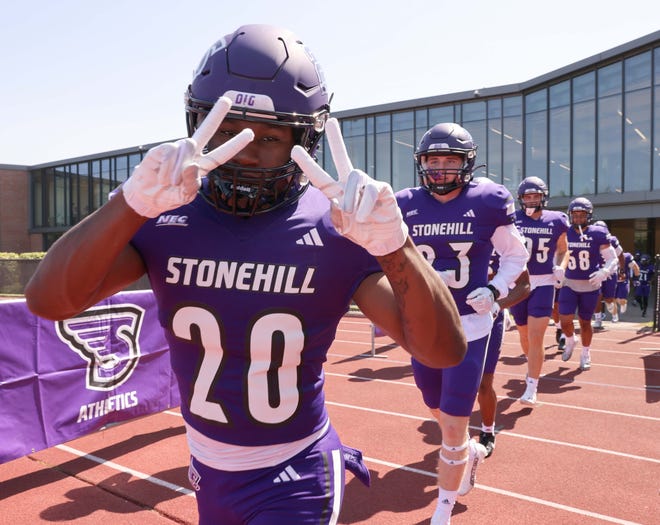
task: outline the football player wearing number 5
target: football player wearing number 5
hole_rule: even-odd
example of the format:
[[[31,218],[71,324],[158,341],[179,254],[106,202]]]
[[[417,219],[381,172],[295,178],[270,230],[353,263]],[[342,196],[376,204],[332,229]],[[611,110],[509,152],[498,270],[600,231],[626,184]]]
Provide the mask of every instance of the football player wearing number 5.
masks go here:
[[[221,39],[206,52],[187,91],[188,138],[152,148],[122,187],[106,204],[70,230],[50,249],[26,289],[27,304],[37,314],[50,319],[66,319],[118,291],[147,272],[157,301],[160,320],[171,348],[171,361],[178,380],[191,459],[189,475],[197,496],[200,525],[336,524],[343,496],[345,466],[366,479],[369,475],[357,451],[343,447],[329,420],[324,401],[322,368],[340,321],[353,300],[371,320],[428,367],[453,366],[462,360],[467,346],[457,310],[447,287],[414,247],[390,186],[372,179],[351,166],[336,119],[329,119],[329,96],[320,67],[307,47],[287,29],[264,25],[248,25]],[[324,172],[312,157],[325,130],[339,181]],[[182,218],[172,227],[171,216]]]
[[[571,227],[567,233],[568,248],[570,256],[566,270],[564,284],[559,293],[558,306],[562,331],[566,336],[566,342],[562,357],[562,361],[569,361],[576,344],[573,321],[577,310],[582,348],[580,359],[580,370],[589,370],[591,366],[590,346],[593,335],[591,321],[600,293],[601,284],[618,270],[618,259],[610,240],[610,234],[606,228],[591,224],[594,209],[592,203],[584,197],[578,197],[569,203],[568,214]]]
[[[496,299],[506,297],[521,273],[525,270],[528,254],[521,236],[514,224],[515,207],[512,195],[506,188],[485,178],[473,178],[477,147],[468,131],[454,123],[441,123],[432,127],[423,135],[414,153],[421,186],[397,192],[397,198],[411,235],[419,249],[447,284],[456,302],[468,341],[466,358],[457,366],[443,370],[431,368],[412,356],[414,378],[425,403],[438,422],[442,433],[442,444],[439,452],[438,481],[439,495],[437,508],[430,522],[434,525],[448,523],[458,495],[465,495],[474,485],[477,466],[483,461],[487,451],[483,445],[469,438],[468,421],[474,406],[483,371],[487,344],[493,323],[491,309]],[[493,248],[500,258],[499,267],[489,283],[489,265]]]
[[[527,356],[527,366],[526,389],[519,401],[523,404],[534,406],[537,400],[537,388],[545,356],[543,340],[552,313],[556,292],[555,285],[562,282],[568,260],[567,241],[568,219],[565,213],[546,209],[548,198],[548,188],[544,181],[537,177],[527,177],[518,186],[518,200],[521,208],[516,213],[516,225],[524,238],[530,256],[527,266],[530,277],[530,296],[510,308],[516,324],[523,353]]]

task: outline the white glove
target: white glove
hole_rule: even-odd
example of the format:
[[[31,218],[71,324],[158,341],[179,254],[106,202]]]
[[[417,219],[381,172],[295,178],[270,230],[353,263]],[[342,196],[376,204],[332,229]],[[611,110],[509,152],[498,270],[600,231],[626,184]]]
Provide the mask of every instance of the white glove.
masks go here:
[[[494,301],[492,306],[491,307],[490,312],[494,320],[499,315],[501,308],[498,302]]]
[[[326,122],[327,139],[338,176],[337,181],[321,168],[310,156],[305,149],[297,145],[292,149],[291,158],[297,163],[315,187],[321,190],[331,202],[331,219],[337,231],[375,256],[382,256],[393,252],[402,247],[408,237],[408,228],[403,219],[390,184],[372,179],[364,172],[353,167],[345,147],[337,119],[331,118]]]
[[[123,184],[122,191],[129,206],[141,216],[153,218],[165,212],[189,203],[194,199],[201,184],[201,178],[217,166],[230,160],[255,137],[251,129],[245,129],[230,140],[207,154],[202,153],[203,149],[216,132],[231,107],[231,98],[221,97],[197,129],[191,138],[182,139],[172,143],[164,143],[149,150],[140,164],[136,166],[132,174]]]
[[[552,269],[554,278],[555,278],[555,285],[553,285],[557,288],[560,288],[563,284],[565,276],[565,270],[562,266],[558,265],[554,265]]]
[[[495,301],[493,293],[488,287],[482,287],[474,290],[467,296],[466,303],[471,306],[479,314],[483,314],[491,312],[491,309]]]
[[[589,279],[590,284],[594,286],[600,286],[603,282],[609,278],[609,273],[605,268],[601,268],[590,274]]]

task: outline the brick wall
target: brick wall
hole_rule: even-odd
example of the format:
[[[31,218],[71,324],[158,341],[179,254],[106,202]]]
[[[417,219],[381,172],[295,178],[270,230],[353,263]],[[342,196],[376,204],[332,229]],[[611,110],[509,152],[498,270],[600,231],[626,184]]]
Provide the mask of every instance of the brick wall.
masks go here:
[[[26,167],[14,166],[0,166],[0,252],[27,252],[40,250],[41,246],[34,248],[35,240],[28,234],[29,222],[29,172]]]

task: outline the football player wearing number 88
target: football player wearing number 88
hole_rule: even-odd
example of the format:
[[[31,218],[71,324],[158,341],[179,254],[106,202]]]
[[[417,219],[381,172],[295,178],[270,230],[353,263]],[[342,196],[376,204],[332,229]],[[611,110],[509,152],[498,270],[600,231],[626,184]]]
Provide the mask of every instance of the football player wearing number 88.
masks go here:
[[[473,179],[477,148],[467,130],[454,123],[441,123],[430,128],[422,137],[415,151],[415,160],[422,185],[397,192],[397,199],[416,245],[447,284],[457,305],[468,341],[467,356],[458,366],[443,370],[430,368],[413,356],[412,363],[415,381],[422,394],[423,400],[439,423],[442,433],[438,467],[438,504],[431,521],[433,525],[448,523],[458,495],[465,495],[474,486],[476,468],[486,455],[484,446],[469,438],[468,425],[482,377],[487,344],[493,324],[491,309],[498,298],[505,298],[519,276],[525,270],[528,254],[521,236],[513,223],[515,210],[513,198],[508,189],[483,177]],[[489,282],[489,263],[494,249],[501,261],[498,270]]]
[[[408,235],[391,188],[352,168],[336,121],[329,119],[329,95],[318,63],[301,41],[286,28],[249,24],[222,38],[206,52],[185,95],[189,138],[153,148],[111,200],[63,236],[47,253],[25,291],[28,305],[37,314],[50,319],[69,318],[149,272],[178,382],[191,459],[189,470],[202,525],[335,524],[342,502],[346,467],[368,482],[368,472],[358,451],[342,445],[325,411],[322,368],[340,322],[353,300],[368,317],[419,360],[432,367],[454,366],[463,358],[467,344],[450,291],[417,250]],[[328,122],[328,138],[340,180],[335,182],[312,159]],[[173,226],[172,215],[184,219]]]
[[[600,293],[601,283],[617,272],[618,266],[618,259],[610,240],[610,234],[607,228],[591,224],[594,209],[592,203],[584,197],[578,197],[569,203],[568,214],[571,226],[567,233],[568,249],[570,254],[563,287],[559,290],[558,307],[562,332],[567,336],[562,358],[563,362],[569,360],[576,344],[573,321],[577,310],[582,348],[580,360],[580,369],[589,370],[591,366],[590,346],[593,336],[591,321]]]

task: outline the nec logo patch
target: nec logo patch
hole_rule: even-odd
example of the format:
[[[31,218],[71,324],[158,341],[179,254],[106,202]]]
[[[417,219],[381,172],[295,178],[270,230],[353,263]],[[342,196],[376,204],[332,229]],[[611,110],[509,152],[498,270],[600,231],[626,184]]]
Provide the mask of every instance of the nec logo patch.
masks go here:
[[[156,226],[188,226],[188,216],[184,215],[162,215],[157,218]]]

